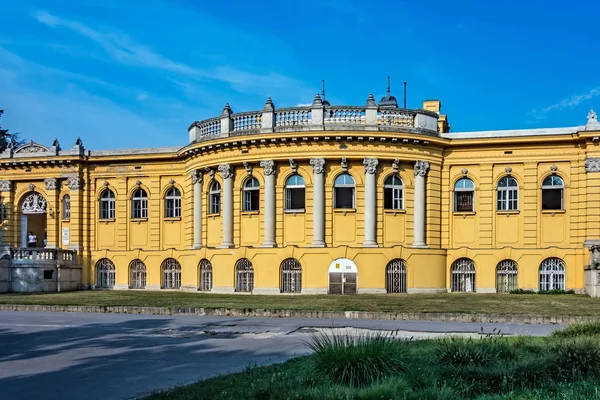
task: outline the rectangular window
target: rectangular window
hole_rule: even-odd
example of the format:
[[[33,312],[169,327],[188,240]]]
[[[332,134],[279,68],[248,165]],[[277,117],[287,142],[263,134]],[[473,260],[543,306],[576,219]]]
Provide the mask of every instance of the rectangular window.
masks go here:
[[[143,219],[147,218],[147,200],[145,199],[136,199],[138,200],[133,200],[133,213],[132,217],[135,219]]]
[[[497,190],[498,210],[501,211],[509,211],[518,210],[518,189],[510,189],[508,190]]]
[[[286,191],[286,210],[301,210],[305,209],[305,188],[287,188]]]
[[[114,200],[102,200],[101,203],[101,209],[100,218],[103,219],[114,219],[115,217],[115,204]]]
[[[248,190],[244,191],[244,207],[243,211],[259,211],[259,199],[260,191],[258,190]]]
[[[166,200],[166,215],[164,215],[168,218],[177,218],[181,216],[181,199],[179,198],[169,198],[167,199]]]
[[[68,220],[70,219],[70,197],[66,196],[63,199],[63,219]]]
[[[542,189],[542,210],[563,210],[563,189]]]
[[[470,212],[474,211],[473,198],[474,193],[470,191],[461,192],[457,191],[459,192],[455,192],[455,211]]]
[[[210,195],[210,214],[220,214],[220,193],[214,193]]]
[[[341,209],[354,209],[354,187],[335,187],[335,204],[334,208]]]

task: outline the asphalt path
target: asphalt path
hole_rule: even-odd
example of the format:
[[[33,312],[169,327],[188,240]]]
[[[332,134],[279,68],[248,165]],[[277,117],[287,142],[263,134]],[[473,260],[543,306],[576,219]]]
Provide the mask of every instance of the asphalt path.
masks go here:
[[[544,336],[561,326],[555,325],[486,324],[449,322],[347,320],[283,318],[282,319],[184,316],[179,317],[114,314],[20,312],[0,312],[0,399],[130,399],[150,392],[188,383],[216,375],[239,371],[249,366],[281,362],[294,356],[308,353],[306,342],[317,328],[358,328],[374,330],[401,331],[405,337],[433,337],[430,335],[487,333],[500,331],[504,334]]]

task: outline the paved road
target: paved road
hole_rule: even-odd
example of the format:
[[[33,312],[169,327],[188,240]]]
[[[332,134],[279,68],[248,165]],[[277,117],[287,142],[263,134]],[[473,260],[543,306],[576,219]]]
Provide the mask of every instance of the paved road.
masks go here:
[[[170,386],[190,383],[202,378],[240,370],[249,365],[274,363],[308,352],[304,341],[310,338],[311,328],[351,327],[368,329],[401,330],[405,336],[422,336],[450,333],[471,333],[482,330],[489,332],[496,328],[507,334],[546,335],[559,326],[551,325],[485,324],[408,321],[367,321],[351,320],[202,317],[178,317],[110,314],[9,312],[0,312],[0,396],[1,400],[20,399],[127,399]]]

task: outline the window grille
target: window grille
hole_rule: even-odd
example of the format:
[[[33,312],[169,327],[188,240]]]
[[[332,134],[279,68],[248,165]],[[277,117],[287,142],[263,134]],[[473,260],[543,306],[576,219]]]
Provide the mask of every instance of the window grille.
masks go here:
[[[100,219],[115,219],[115,195],[110,189],[106,189],[101,195],[100,204]]]
[[[113,288],[115,284],[115,266],[108,258],[103,258],[98,261],[97,266],[97,281],[96,288]]]
[[[236,274],[236,292],[252,292],[254,285],[254,272],[252,263],[248,259],[244,258],[237,261],[235,268]]]
[[[172,258],[168,258],[163,262],[161,267],[162,273],[162,289],[179,289],[181,286],[181,265],[176,260]]]
[[[460,178],[456,183],[454,187],[455,209],[456,212],[474,212],[474,184],[470,179],[466,178]]]
[[[212,183],[209,192],[210,214],[220,214],[221,204],[221,194],[220,192],[221,188],[219,182],[216,181]]]
[[[286,184],[286,210],[305,210],[305,182],[303,178],[299,175],[292,175],[287,179]]]
[[[255,177],[251,177],[245,182],[243,191],[244,199],[243,207],[243,211],[259,211],[260,190],[260,186],[258,181]]]
[[[400,177],[393,175],[385,179],[384,185],[384,209],[391,210],[400,210],[404,208],[403,201],[403,192],[404,190],[403,183]]]
[[[513,290],[517,289],[517,264],[512,260],[504,260],[499,263],[496,268],[496,288],[498,293],[507,293]]]
[[[211,262],[209,260],[203,259],[200,263],[200,291],[211,291],[213,284],[213,270]]]
[[[181,217],[181,193],[177,188],[173,187],[167,191],[165,198],[165,217],[170,218],[176,218]]]
[[[136,259],[131,262],[129,267],[130,271],[130,289],[144,289],[146,285],[146,266],[140,259]]]
[[[564,209],[564,183],[562,179],[558,176],[554,175],[550,175],[543,181],[542,186],[542,210],[560,210]]]
[[[555,258],[548,258],[541,263],[540,267],[539,286],[539,290],[545,291],[554,290],[565,290],[565,264],[561,259]]]
[[[302,287],[302,268],[300,262],[295,259],[291,258],[283,261],[281,268],[281,293],[301,293]]]
[[[406,264],[404,260],[400,259],[394,259],[387,264],[386,269],[386,289],[388,293],[406,293],[407,289],[407,275]]]
[[[140,188],[133,193],[132,200],[132,219],[144,219],[148,218],[148,197],[146,191]]]
[[[476,292],[475,283],[476,271],[475,266],[472,260],[465,258],[457,259],[452,265],[451,270],[451,292]]]
[[[63,198],[62,205],[62,219],[69,220],[70,218],[70,195],[66,194]]]
[[[335,179],[334,184],[334,208],[341,209],[355,209],[355,182],[351,175],[347,174],[341,174]]]
[[[505,176],[499,181],[497,189],[497,209],[500,211],[509,211],[518,210],[518,184],[515,178],[509,176]]]

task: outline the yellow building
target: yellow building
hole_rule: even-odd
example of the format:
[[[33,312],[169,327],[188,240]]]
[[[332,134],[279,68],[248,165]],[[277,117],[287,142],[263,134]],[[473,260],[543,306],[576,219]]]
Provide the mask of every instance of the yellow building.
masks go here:
[[[311,106],[276,109],[269,98],[261,111],[234,113],[227,104],[219,116],[189,126],[189,144],[183,147],[97,151],[84,149],[80,139],[71,149],[62,149],[57,140],[49,147],[32,142],[18,149],[8,148],[0,157],[0,193],[3,203],[2,240],[7,271],[18,264],[57,259],[58,272],[65,258],[81,268],[80,287],[147,290],[196,290],[220,293],[413,293],[458,291],[495,292],[516,289],[573,289],[583,293],[585,286],[584,270],[590,262],[590,248],[600,244],[600,125],[592,110],[585,126],[567,128],[451,133],[439,100],[423,101],[423,109],[401,109],[389,92],[378,104],[370,94],[365,106],[333,107],[317,94]],[[38,284],[58,278],[37,268],[33,284],[16,287],[0,272],[5,290],[56,290],[56,286]],[[23,250],[35,236],[35,249]],[[48,270],[53,262],[41,265]]]

